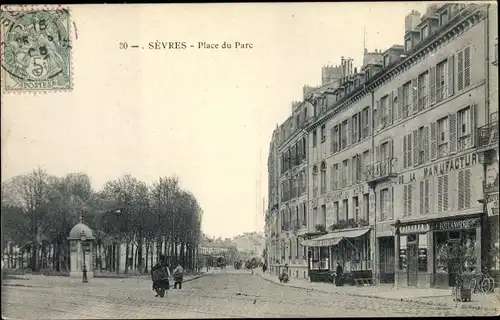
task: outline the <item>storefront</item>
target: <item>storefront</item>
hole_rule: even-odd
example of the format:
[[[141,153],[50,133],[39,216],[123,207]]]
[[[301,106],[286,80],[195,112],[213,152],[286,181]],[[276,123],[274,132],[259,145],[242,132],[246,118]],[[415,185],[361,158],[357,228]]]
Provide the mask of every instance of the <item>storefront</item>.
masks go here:
[[[311,282],[332,282],[332,275],[335,270],[338,262],[342,267],[346,278],[372,278],[371,269],[369,227],[368,227],[333,232],[318,238],[304,241],[303,240],[302,245],[308,247],[308,271]]]
[[[443,221],[433,221],[407,225],[396,225],[396,248],[399,253],[397,260],[396,282],[398,286],[405,286],[425,288],[430,287],[445,287],[454,286],[457,274],[466,273],[472,274],[481,269],[481,217],[477,214],[466,218],[451,217]],[[460,254],[457,256],[455,249],[459,249]]]

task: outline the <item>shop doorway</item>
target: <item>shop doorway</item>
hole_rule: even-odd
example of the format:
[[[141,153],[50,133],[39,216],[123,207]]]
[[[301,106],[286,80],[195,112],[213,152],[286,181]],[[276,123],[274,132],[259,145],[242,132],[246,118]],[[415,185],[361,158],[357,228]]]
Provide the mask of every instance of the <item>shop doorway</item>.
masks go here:
[[[408,235],[407,240],[407,258],[408,286],[417,286],[418,280],[418,256],[419,252],[418,247],[417,235]]]
[[[394,283],[395,267],[394,265],[395,261],[395,252],[394,237],[380,237],[379,240],[379,251],[380,259],[379,263],[380,277],[380,283]]]

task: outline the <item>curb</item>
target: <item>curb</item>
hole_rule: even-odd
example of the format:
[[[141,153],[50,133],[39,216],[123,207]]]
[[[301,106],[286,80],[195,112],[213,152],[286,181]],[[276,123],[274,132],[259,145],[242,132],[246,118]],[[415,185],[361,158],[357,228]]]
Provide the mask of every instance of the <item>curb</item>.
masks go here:
[[[412,299],[402,298],[399,299],[395,298],[381,297],[377,296],[367,295],[345,292],[331,292],[320,290],[313,288],[308,288],[286,284],[280,282],[276,282],[263,276],[260,273],[259,276],[265,280],[278,285],[300,289],[309,290],[319,292],[349,296],[357,297],[370,298],[395,301],[399,301],[424,305],[430,305],[446,307],[453,307],[458,308],[480,310],[500,312],[498,308],[481,307],[475,306],[471,306],[462,304],[458,304],[436,303],[431,301],[427,302]]]

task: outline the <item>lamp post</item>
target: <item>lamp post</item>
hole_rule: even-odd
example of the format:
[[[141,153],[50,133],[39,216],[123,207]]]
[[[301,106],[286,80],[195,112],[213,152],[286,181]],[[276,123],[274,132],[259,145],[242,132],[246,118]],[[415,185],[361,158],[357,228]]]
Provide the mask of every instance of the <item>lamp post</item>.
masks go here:
[[[84,244],[87,238],[84,231],[82,231],[80,236],[82,249],[83,259],[82,282],[84,283],[88,283],[87,274],[87,272],[85,260],[85,248]]]

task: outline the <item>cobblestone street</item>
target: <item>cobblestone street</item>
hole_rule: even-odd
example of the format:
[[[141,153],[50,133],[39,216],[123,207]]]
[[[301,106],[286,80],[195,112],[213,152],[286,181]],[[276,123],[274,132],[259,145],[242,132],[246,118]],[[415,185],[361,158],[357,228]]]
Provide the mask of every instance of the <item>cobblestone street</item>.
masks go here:
[[[374,298],[358,297],[281,286],[263,279],[259,275],[242,272],[217,272],[185,283],[182,290],[170,290],[166,299],[155,298],[149,281],[142,279],[93,279],[88,283],[62,281],[57,282],[47,277],[35,280],[15,280],[2,287],[2,314],[9,319],[102,318],[207,318],[230,317],[325,317],[352,316],[368,317],[377,316],[454,316],[495,315],[494,311],[464,309],[451,307],[426,305]]]

